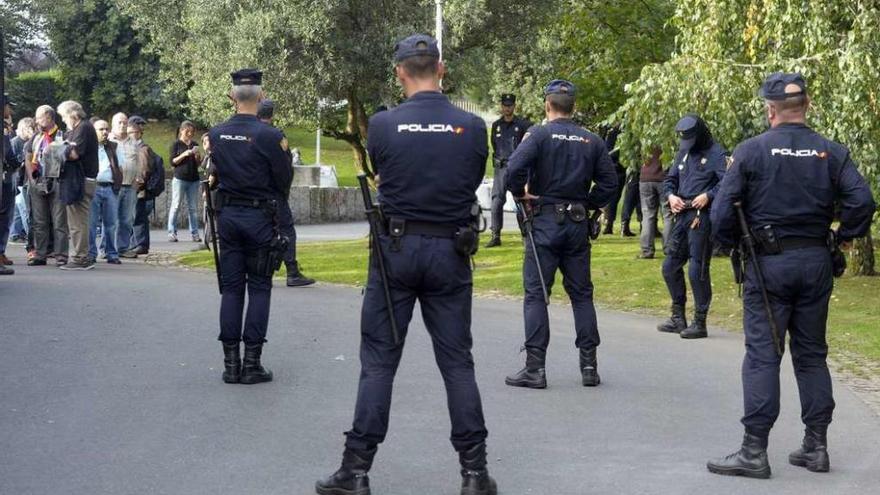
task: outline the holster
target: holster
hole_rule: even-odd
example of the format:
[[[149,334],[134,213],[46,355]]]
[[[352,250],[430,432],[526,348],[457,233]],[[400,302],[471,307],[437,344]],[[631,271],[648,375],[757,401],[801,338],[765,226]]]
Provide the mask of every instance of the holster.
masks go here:
[[[457,253],[463,256],[472,256],[476,254],[478,250],[479,234],[472,226],[465,226],[459,228],[455,234],[454,239],[454,248]]]
[[[846,256],[839,247],[839,242],[838,237],[835,231],[829,230],[828,238],[827,241],[831,256],[833,277],[838,278],[842,276],[845,273],[847,266]]]
[[[759,247],[761,254],[770,255],[780,254],[783,250],[778,237],[772,225],[767,225],[752,229],[752,233]]]
[[[568,216],[573,222],[578,223],[583,222],[586,218],[586,208],[581,204],[569,204],[567,211]]]

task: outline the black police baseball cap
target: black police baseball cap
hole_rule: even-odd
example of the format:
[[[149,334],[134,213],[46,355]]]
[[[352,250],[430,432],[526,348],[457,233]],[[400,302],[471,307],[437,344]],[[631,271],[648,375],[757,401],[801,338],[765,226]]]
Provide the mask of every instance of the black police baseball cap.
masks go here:
[[[405,38],[397,43],[394,48],[394,62],[398,63],[408,58],[416,56],[430,56],[439,59],[440,53],[436,39],[428,35],[422,34],[415,34]]]
[[[560,79],[555,79],[546,85],[543,91],[545,97],[552,94],[565,94],[575,96],[576,90],[574,84],[569,81]]]
[[[514,94],[508,93],[503,93],[500,97],[500,103],[503,105],[507,106],[511,106],[515,104],[516,102],[516,97]]]
[[[258,87],[262,82],[262,71],[250,68],[245,68],[231,73],[232,83],[235,86],[257,85]]]
[[[259,106],[257,112],[257,117],[261,119],[271,119],[274,114],[274,102],[270,99],[265,99],[260,101]]]
[[[676,124],[675,131],[680,135],[680,149],[688,150],[692,148],[697,139],[697,128],[698,120],[695,115],[686,115]]]
[[[806,94],[806,81],[800,73],[789,73],[777,72],[769,75],[764,81],[760,89],[759,93],[762,98],[766,100],[775,100],[773,101],[783,100],[790,97]],[[800,90],[792,92],[786,92],[786,87],[792,84],[798,86]]]

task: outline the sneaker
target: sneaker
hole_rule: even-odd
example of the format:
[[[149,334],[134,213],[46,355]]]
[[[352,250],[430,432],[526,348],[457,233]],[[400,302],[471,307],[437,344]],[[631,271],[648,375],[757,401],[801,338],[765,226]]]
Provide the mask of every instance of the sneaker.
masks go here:
[[[194,234],[192,237],[192,241],[195,242],[199,243],[203,241],[202,240],[198,234]]]
[[[47,263],[46,259],[36,257],[32,257],[28,259],[27,264],[29,266],[43,266],[47,265]]]
[[[81,262],[73,261],[66,264],[60,267],[61,270],[70,271],[82,271],[89,270],[94,268],[94,263],[89,260],[84,261],[86,262]]]
[[[60,267],[65,265],[69,262],[66,256],[60,256],[56,255],[55,258],[55,264]]]
[[[13,261],[6,257],[5,254],[0,254],[0,265],[2,265],[9,266],[14,264]]]
[[[634,258],[636,259],[654,259],[655,255],[653,253],[647,254],[649,253],[641,253]]]
[[[119,265],[121,264],[121,260],[118,258],[109,258],[111,259],[107,259],[107,263],[110,264]]]
[[[8,266],[4,265],[0,265],[0,275],[11,275],[15,273],[14,269],[8,267]]]
[[[120,257],[130,259],[134,259],[138,258],[138,253],[134,250],[128,250],[121,253],[120,252]]]
[[[178,242],[178,239],[176,234],[174,233],[169,233],[168,236],[168,241],[171,242]]]

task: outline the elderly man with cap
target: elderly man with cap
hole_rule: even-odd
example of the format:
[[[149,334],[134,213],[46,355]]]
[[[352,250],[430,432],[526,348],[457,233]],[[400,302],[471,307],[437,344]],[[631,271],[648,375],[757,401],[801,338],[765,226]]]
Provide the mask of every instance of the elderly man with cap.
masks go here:
[[[834,276],[842,274],[845,264],[832,262],[842,258],[835,245],[867,235],[876,206],[869,189],[845,146],[825,138],[806,125],[806,113],[810,103],[804,78],[799,74],[773,73],[764,82],[759,93],[766,103],[766,113],[771,129],[738,145],[733,154],[732,163],[720,187],[712,213],[713,239],[726,248],[736,246],[741,235],[736,208],[741,206],[747,226],[756,242],[756,263],[748,263],[744,276],[743,313],[746,353],[742,366],[745,433],[741,449],[725,457],[707,462],[709,471],[719,474],[766,478],[772,475],[766,452],[769,433],[780,412],[779,371],[786,331],[789,335],[789,343],[801,401],[801,418],[806,427],[802,447],[790,454],[789,463],[818,473],[830,470],[826,433],[835,406],[827,363],[826,326]],[[762,285],[768,296],[773,326],[764,305]],[[841,223],[833,236],[829,230],[836,217]]]
[[[661,332],[676,333],[685,339],[707,338],[706,320],[712,297],[712,290],[709,270],[712,246],[709,237],[711,230],[709,211],[726,168],[726,151],[719,143],[715,142],[705,121],[695,114],[687,114],[679,121],[675,129],[680,138],[680,146],[664,183],[664,194],[674,216],[670,233],[665,246],[666,257],[662,266],[662,273],[672,300],[671,317],[656,328]],[[693,321],[688,326],[685,314],[687,292],[683,268],[686,264],[695,306]]]
[[[367,472],[388,428],[393,384],[416,299],[420,304],[423,320],[433,343],[437,362],[446,387],[451,426],[451,441],[461,461],[462,495],[494,495],[498,488],[487,472],[486,431],[479,391],[475,380],[471,330],[472,278],[470,255],[477,249],[472,206],[477,202],[475,192],[484,175],[488,150],[485,124],[480,117],[456,108],[440,90],[440,80],[445,72],[436,41],[428,35],[413,35],[402,40],[395,46],[395,73],[408,99],[395,108],[373,115],[369,123],[368,152],[379,178],[379,198],[387,224],[386,233],[377,234],[386,268],[393,308],[386,306],[378,261],[372,256],[361,316],[361,374],[353,425],[347,436],[340,469],[326,479],[315,484],[318,495],[370,494]],[[392,333],[390,317],[396,319],[399,341]]]
[[[278,200],[279,227],[282,235],[288,238],[288,247],[284,254],[284,261],[287,273],[286,282],[287,287],[300,287],[314,284],[315,280],[305,276],[300,270],[296,257],[296,234],[293,215],[289,203],[290,183]],[[274,109],[274,102],[269,99],[264,99],[260,103],[257,113],[257,119],[269,125],[273,125]],[[291,167],[293,164],[293,156],[291,152]],[[291,173],[291,182],[293,175]]]
[[[277,220],[277,201],[289,187],[292,171],[286,140],[280,131],[257,119],[257,112],[262,98],[262,72],[254,69],[242,69],[231,74],[232,89],[229,95],[235,106],[236,115],[209,130],[213,167],[212,183],[216,184],[218,219],[217,226],[219,238],[221,279],[220,340],[223,346],[225,370],[222,376],[225,383],[255,384],[272,380],[273,374],[260,363],[268,325],[273,274],[275,270],[276,247],[281,245]],[[243,321],[246,290],[249,304]],[[240,358],[240,344],[244,341],[244,359]]]
[[[0,157],[0,186],[2,190],[0,194],[0,275],[9,275],[14,274],[14,269],[8,267],[13,264],[5,255],[5,250],[7,245],[11,223],[11,218],[14,212],[15,196],[15,189],[13,185],[13,173],[20,165],[17,161],[11,145],[11,125],[7,130],[7,123],[12,121],[14,103],[10,101],[8,95],[2,94],[3,118],[3,153]]]
[[[531,222],[532,236],[526,237],[523,273],[526,364],[522,370],[506,378],[506,384],[517,387],[546,388],[545,359],[550,336],[548,311],[544,293],[549,297],[557,269],[563,274],[563,285],[571,300],[574,319],[582,382],[583,386],[596,386],[600,383],[596,352],[600,341],[590,273],[590,232],[587,212],[606,206],[617,188],[617,177],[604,142],[601,138],[577,125],[571,118],[575,105],[575,87],[570,81],[553,80],[544,89],[546,124],[532,127],[510,159],[507,172],[507,188],[522,203]]]
[[[510,156],[519,145],[527,131],[533,124],[527,120],[515,115],[516,105],[516,96],[509,93],[503,93],[500,98],[501,110],[501,117],[492,124],[490,133],[493,151],[493,162],[494,168],[491,209],[491,238],[485,247],[489,248],[501,245],[500,234],[503,225],[503,207],[506,201],[507,191],[505,185],[506,167]]]

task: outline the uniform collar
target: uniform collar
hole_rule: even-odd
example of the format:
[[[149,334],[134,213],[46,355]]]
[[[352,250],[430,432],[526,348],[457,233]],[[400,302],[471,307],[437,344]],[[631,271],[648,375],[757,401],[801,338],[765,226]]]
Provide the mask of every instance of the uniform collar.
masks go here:
[[[783,123],[779,125],[770,129],[771,130],[794,129],[805,129],[809,127],[803,123]]]
[[[246,114],[236,113],[230,118],[233,120],[249,121],[253,121],[258,120],[256,116],[257,115]]]
[[[439,91],[421,91],[414,94],[407,99],[409,100],[423,100],[442,99],[446,99],[446,95]]]

